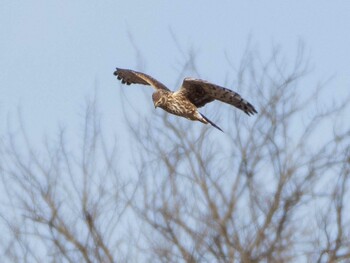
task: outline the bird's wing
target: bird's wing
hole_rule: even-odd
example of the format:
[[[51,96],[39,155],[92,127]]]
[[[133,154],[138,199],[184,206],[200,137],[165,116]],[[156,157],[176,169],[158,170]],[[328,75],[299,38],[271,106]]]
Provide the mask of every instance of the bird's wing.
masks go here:
[[[242,98],[239,94],[231,90],[211,83],[203,80],[190,78],[185,78],[183,82],[182,86],[179,91],[175,93],[180,94],[186,97],[197,107],[201,107],[210,102],[217,100],[227,103],[234,106],[243,111],[247,114],[250,115],[257,113],[257,112],[253,105],[248,102]]]
[[[116,70],[113,74],[124,84],[130,85],[131,84],[138,84],[149,85],[158,90],[158,89],[169,90],[166,86],[152,77],[146,74],[139,72],[127,69],[116,68]]]

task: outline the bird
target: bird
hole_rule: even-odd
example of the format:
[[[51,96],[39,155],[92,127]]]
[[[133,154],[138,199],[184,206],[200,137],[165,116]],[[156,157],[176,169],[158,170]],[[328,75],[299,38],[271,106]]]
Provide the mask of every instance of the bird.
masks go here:
[[[127,85],[136,84],[148,85],[154,88],[155,92],[152,94],[152,98],[155,108],[159,107],[169,113],[195,121],[199,121],[205,124],[209,124],[223,132],[223,130],[201,113],[200,113],[198,109],[206,104],[216,100],[229,104],[245,112],[248,116],[253,115],[258,113],[254,106],[243,98],[236,92],[229,89],[209,82],[201,79],[192,78],[188,77],[184,79],[181,88],[174,92],[169,89],[163,84],[149,75],[136,71],[128,69],[116,68],[114,74],[122,83]]]

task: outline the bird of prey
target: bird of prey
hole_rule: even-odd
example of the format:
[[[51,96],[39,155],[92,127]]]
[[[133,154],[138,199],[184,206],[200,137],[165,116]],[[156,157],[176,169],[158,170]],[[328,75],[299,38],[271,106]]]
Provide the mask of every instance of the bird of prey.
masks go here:
[[[210,124],[221,131],[223,130],[198,111],[198,108],[215,100],[218,100],[234,106],[251,116],[257,112],[253,105],[246,101],[237,93],[231,90],[211,83],[200,79],[188,78],[184,79],[181,87],[178,91],[174,92],[170,90],[163,84],[152,77],[146,74],[132,70],[117,68],[114,74],[124,85],[137,84],[150,85],[156,90],[153,94],[152,97],[155,108],[159,107],[172,114],[183,117],[195,121],[199,121],[205,124]]]

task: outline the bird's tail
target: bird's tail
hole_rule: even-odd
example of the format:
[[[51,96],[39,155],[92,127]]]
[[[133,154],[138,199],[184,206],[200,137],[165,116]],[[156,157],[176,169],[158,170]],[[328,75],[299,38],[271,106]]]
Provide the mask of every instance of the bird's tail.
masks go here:
[[[214,123],[207,118],[207,117],[200,113],[200,114],[204,119],[206,121],[212,125],[214,127],[223,132],[223,130]]]

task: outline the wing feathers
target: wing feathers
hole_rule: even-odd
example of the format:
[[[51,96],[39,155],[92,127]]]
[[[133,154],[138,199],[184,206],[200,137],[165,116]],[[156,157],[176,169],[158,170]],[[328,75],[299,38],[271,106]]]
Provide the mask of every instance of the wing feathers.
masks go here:
[[[253,105],[248,102],[242,98],[239,94],[231,90],[211,83],[203,80],[190,78],[186,78],[183,82],[183,84],[181,88],[178,92],[185,96],[197,107],[201,107],[210,102],[214,100],[219,100],[234,106],[240,109],[249,115],[253,115],[257,112]]]
[[[152,77],[146,74],[139,72],[127,69],[116,68],[116,70],[113,75],[117,76],[118,81],[119,79],[124,84],[130,85],[131,84],[136,84],[149,85],[158,90],[158,89],[169,90],[166,86]]]
[[[244,99],[237,93],[231,90],[211,83],[203,80],[190,78],[185,78],[183,82],[182,87],[178,91],[174,93],[175,97],[177,95],[185,97],[193,104],[197,107],[201,107],[215,100],[218,100],[228,104],[232,105],[245,112],[246,114],[251,115],[258,113],[254,106]],[[166,86],[157,80],[150,76],[146,74],[132,70],[126,69],[117,68],[114,74],[122,83],[127,85],[134,84],[150,85],[157,90],[163,90],[170,91]]]

